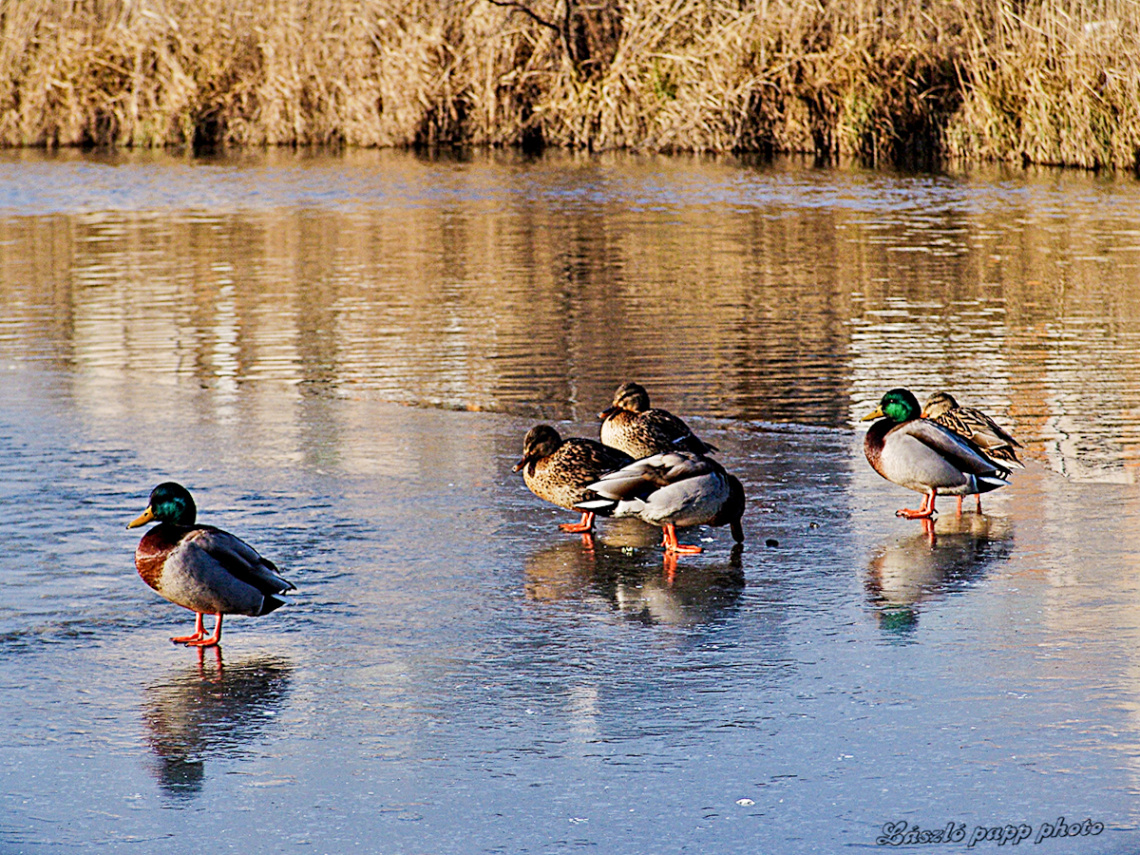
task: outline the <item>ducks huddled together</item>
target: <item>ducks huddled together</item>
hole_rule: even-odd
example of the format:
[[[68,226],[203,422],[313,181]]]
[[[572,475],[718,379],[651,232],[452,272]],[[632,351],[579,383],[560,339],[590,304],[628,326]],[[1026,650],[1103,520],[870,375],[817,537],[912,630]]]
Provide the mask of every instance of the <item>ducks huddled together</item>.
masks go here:
[[[697,437],[682,419],[663,409],[651,408],[647,391],[638,383],[623,383],[616,391],[612,406],[601,412],[600,441],[581,438],[562,439],[553,426],[537,425],[524,438],[523,456],[513,469],[522,472],[527,487],[540,498],[567,509],[582,511],[580,523],[560,525],[565,531],[592,532],[595,516],[634,517],[663,529],[663,546],[669,555],[699,553],[702,547],[678,543],[676,529],[701,525],[729,526],[736,543],[744,540],[742,520],[746,499],[742,483],[708,455],[718,449]]]
[[[600,440],[562,437],[551,425],[536,425],[525,436],[522,457],[514,467],[537,497],[581,514],[580,521],[559,526],[567,532],[592,533],[596,516],[634,517],[662,529],[666,557],[702,552],[702,547],[678,542],[676,528],[728,525],[735,542],[744,542],[742,519],[747,501],[742,483],[710,456],[717,448],[697,437],[683,420],[665,410],[651,407],[647,390],[635,382],[619,386],[610,407],[601,412]],[[218,528],[196,523],[197,509],[190,492],[175,482],[164,482],[153,489],[146,509],[127,528],[158,522],[139,542],[134,559],[141,578],[163,597],[196,613],[194,633],[170,640],[200,648],[219,645],[224,614],[263,616],[286,604],[282,595],[295,587],[280,575],[277,567],[243,540]],[[1022,445],[984,413],[961,405],[945,391],[931,396],[922,407],[909,389],[888,390],[875,410],[862,419],[875,421],[864,438],[864,452],[873,469],[886,479],[925,495],[920,509],[900,509],[896,515],[912,519],[931,519],[938,494],[956,496],[960,514],[963,495],[977,495],[977,510],[981,513],[981,494],[1007,485],[1012,469],[1024,468],[1015,451]],[[216,616],[213,634],[206,633],[203,623],[207,613]]]
[[[892,482],[924,494],[924,502],[918,510],[900,509],[895,514],[910,519],[929,519],[934,515],[937,495],[956,495],[960,514],[963,495],[977,495],[977,511],[981,512],[981,494],[1008,485],[1012,468],[1024,468],[1015,451],[1021,445],[988,416],[976,409],[960,406],[950,394],[942,392],[932,395],[920,409],[917,398],[908,389],[898,388],[885,393],[878,407],[862,419],[874,421],[864,440],[864,449],[868,462],[883,477]]]

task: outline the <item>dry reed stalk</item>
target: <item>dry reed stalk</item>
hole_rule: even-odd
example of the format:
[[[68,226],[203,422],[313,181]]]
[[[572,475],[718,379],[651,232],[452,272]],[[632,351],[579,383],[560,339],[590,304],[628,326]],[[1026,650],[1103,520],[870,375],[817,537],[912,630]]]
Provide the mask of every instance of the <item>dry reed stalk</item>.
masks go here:
[[[968,33],[969,60],[964,63],[964,103],[947,128],[948,152],[955,156],[1092,167],[1138,167],[1140,158],[1140,7],[1130,0],[1106,0],[1102,3],[1033,4],[1019,14],[1009,2],[999,5],[991,33],[975,27]]]
[[[954,0],[936,4],[884,0],[457,0],[0,0],[0,145],[106,145],[110,146],[340,144],[364,146],[452,143],[707,151],[811,151],[818,157],[857,155],[872,161],[941,155],[1126,168],[1136,164],[1140,143],[1140,7],[1135,0]]]

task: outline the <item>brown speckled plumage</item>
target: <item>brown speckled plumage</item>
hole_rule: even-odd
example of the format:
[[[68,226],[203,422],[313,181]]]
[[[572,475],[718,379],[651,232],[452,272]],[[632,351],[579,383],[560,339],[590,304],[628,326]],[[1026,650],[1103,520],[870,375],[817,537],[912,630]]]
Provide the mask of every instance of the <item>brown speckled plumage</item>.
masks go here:
[[[629,382],[623,384],[616,390],[612,406],[602,412],[601,441],[606,445],[624,452],[637,459],[661,453],[685,451],[703,455],[718,450],[713,446],[704,442],[694,434],[683,420],[667,411],[651,407],[648,393],[640,384]]]
[[[1025,468],[1016,455],[1015,448],[1022,447],[1020,443],[986,414],[974,408],[960,406],[951,394],[944,392],[938,392],[928,398],[922,408],[922,417],[932,420],[974,443],[987,457],[1015,468]]]
[[[606,473],[624,466],[633,461],[628,455],[593,440],[577,438],[563,439],[552,426],[538,425],[530,430],[524,439],[523,456],[513,470],[522,472],[527,487],[538,497],[566,509],[574,509],[575,504],[597,497],[586,487]]]

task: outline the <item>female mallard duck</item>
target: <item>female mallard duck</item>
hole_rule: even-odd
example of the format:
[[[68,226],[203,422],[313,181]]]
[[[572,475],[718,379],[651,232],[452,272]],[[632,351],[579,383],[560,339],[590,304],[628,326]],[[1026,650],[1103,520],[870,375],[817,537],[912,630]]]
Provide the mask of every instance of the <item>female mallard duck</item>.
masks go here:
[[[868,461],[881,476],[894,483],[925,494],[923,505],[919,510],[901,509],[895,514],[910,519],[931,517],[934,513],[936,495],[941,494],[958,496],[986,492],[1007,485],[1009,470],[986,457],[974,443],[937,423],[920,417],[920,407],[914,395],[906,389],[894,389],[884,395],[878,408],[864,417],[863,421],[877,419],[865,436],[864,449]]]
[[[626,382],[616,390],[612,406],[601,412],[601,440],[603,444],[623,451],[635,459],[672,451],[685,451],[703,455],[718,449],[696,437],[683,420],[665,410],[651,408],[648,393],[639,383]]]
[[[1023,469],[1024,465],[1016,456],[1015,448],[1021,448],[1022,444],[984,413],[971,407],[961,407],[951,394],[944,392],[939,392],[930,396],[923,405],[921,416],[936,422],[971,441],[980,448],[985,455],[1001,465],[1011,468]]]
[[[148,585],[168,600],[197,613],[195,632],[190,636],[172,637],[172,642],[201,647],[217,646],[221,639],[223,614],[265,615],[286,603],[280,594],[296,587],[278,575],[275,564],[259,555],[255,549],[235,536],[212,526],[195,525],[196,506],[188,490],[176,483],[166,481],[153,489],[145,512],[126,526],[132,529],[157,519],[159,523],[145,534],[136,549],[135,560],[139,574]],[[207,637],[203,625],[204,614],[216,615],[214,633]]]
[[[745,506],[745,494],[742,484],[714,460],[691,452],[674,451],[645,457],[605,476],[588,486],[602,498],[578,504],[579,508],[614,517],[633,516],[663,529],[663,545],[668,553],[701,553],[702,547],[678,544],[676,528],[707,524],[714,526],[729,524],[735,541],[740,544],[744,539],[741,521]]]
[[[630,463],[632,459],[627,454],[590,439],[572,438],[563,440],[556,429],[548,425],[537,425],[528,432],[523,442],[523,456],[513,468],[515,472],[522,470],[525,484],[537,497],[572,511],[578,503],[596,498],[589,485],[606,473]],[[592,531],[595,514],[591,511],[583,511],[580,522],[559,524],[563,531],[588,533]]]
[[[937,392],[929,397],[923,405],[921,417],[931,420],[970,440],[989,458],[1004,467],[1023,469],[1024,465],[1016,456],[1015,448],[1023,447],[1018,441],[984,413],[974,408],[959,406],[953,396],[945,392]],[[980,493],[977,497],[977,511],[981,512]],[[961,512],[962,496],[958,496],[958,511]]]

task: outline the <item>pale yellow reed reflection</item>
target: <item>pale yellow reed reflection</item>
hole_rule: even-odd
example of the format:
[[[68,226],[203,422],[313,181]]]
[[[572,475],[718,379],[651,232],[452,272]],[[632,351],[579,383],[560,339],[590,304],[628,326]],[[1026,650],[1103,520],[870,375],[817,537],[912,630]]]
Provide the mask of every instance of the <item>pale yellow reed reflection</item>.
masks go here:
[[[263,415],[240,390],[269,382],[295,385],[298,407],[307,394],[349,396],[358,392],[401,403],[588,420],[623,379],[638,379],[662,406],[694,416],[847,426],[893,386],[908,386],[921,398],[940,388],[1000,419],[1028,447],[1027,456],[1081,480],[1134,480],[1140,467],[1140,251],[1140,191],[1130,186],[1077,179],[1025,178],[1012,187],[979,179],[912,179],[739,168],[726,164],[655,161],[537,162],[522,170],[487,161],[436,166],[388,155],[275,168],[275,192],[328,179],[385,188],[378,201],[227,210],[207,217],[197,211],[72,213],[0,219],[0,297],[6,309],[0,350],[9,360],[37,359],[71,366],[78,395],[96,407],[138,407],[137,378],[200,387],[200,415],[252,427]],[[278,423],[280,452],[298,456],[298,429]],[[794,204],[820,195],[822,179],[833,183],[827,204]],[[391,189],[417,187],[407,198]]]

